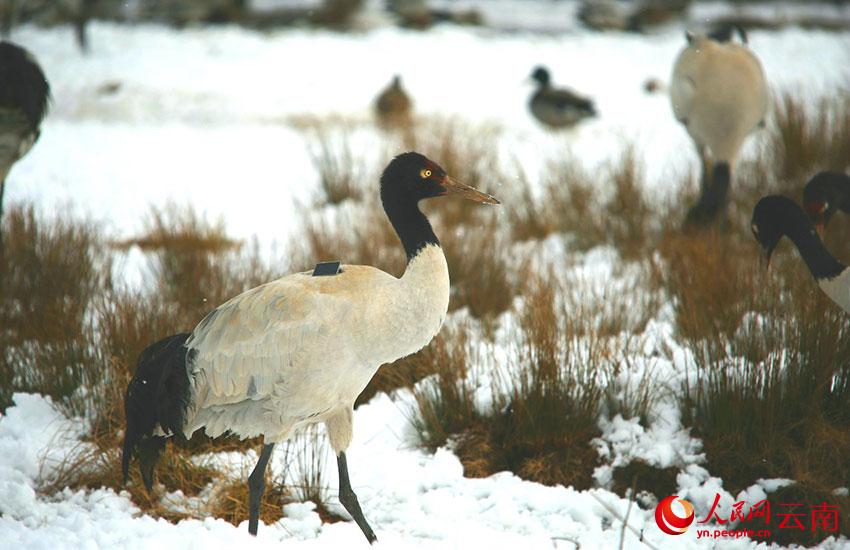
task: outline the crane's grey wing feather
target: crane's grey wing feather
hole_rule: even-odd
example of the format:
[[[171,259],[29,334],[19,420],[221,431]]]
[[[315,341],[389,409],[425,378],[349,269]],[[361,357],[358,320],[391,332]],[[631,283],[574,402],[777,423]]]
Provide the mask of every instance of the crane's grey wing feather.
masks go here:
[[[227,404],[249,399],[260,399],[273,393],[275,384],[282,382],[295,369],[310,367],[310,356],[319,346],[326,345],[332,326],[336,325],[350,313],[352,305],[346,296],[321,293],[309,282],[310,278],[305,276],[290,276],[248,291],[227,302],[209,314],[195,329],[186,346],[195,353],[190,371],[195,380],[195,387],[200,392],[196,399],[198,406]]]
[[[195,403],[199,407],[237,403],[246,400],[260,400],[272,396],[297,409],[300,401],[319,390],[308,386],[323,378],[327,391],[336,391],[336,373],[328,371],[363,360],[358,355],[365,344],[364,332],[370,324],[365,321],[371,297],[386,295],[388,287],[399,280],[379,270],[363,266],[344,266],[344,273],[331,277],[311,277],[306,274],[294,274],[250,290],[230,300],[212,312],[196,327],[186,345],[194,353],[190,371],[196,392]]]

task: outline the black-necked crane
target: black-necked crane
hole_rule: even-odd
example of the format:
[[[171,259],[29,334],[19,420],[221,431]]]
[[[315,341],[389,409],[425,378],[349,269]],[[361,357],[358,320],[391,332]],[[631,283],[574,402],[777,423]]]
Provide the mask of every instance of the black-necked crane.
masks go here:
[[[537,66],[530,76],[538,85],[529,102],[529,107],[532,114],[538,121],[551,128],[562,128],[572,126],[582,120],[597,115],[592,100],[581,96],[568,89],[553,87],[549,71],[541,66]]]
[[[495,198],[450,178],[439,165],[420,154],[410,151],[391,160],[380,179],[380,195],[385,211],[407,255],[407,266],[401,279],[373,267],[352,265],[333,266],[324,276],[317,273],[327,264],[320,264],[316,271],[293,274],[242,293],[209,313],[190,334],[173,335],[145,349],[124,399],[127,422],[123,452],[125,482],[131,456],[138,454],[145,486],[151,487],[156,459],[165,442],[164,434],[181,434],[187,437],[202,427],[211,438],[228,432],[243,438],[263,436],[264,442],[257,465],[249,476],[249,533],[257,534],[260,499],[264,491],[264,473],[275,444],[285,440],[305,425],[324,422],[338,463],[340,501],[371,543],[376,539],[351,488],[345,452],[352,439],[353,403],[380,366],[420,350],[437,334],[447,313],[449,298],[449,275],[445,257],[431,225],[419,207],[420,200],[452,194],[485,204],[499,204]]]
[[[686,128],[696,147],[702,162],[701,197],[688,213],[686,225],[706,225],[714,221],[724,208],[737,156],[747,136],[764,123],[769,103],[769,92],[764,72],[758,58],[747,46],[729,41],[725,42],[687,33],[687,44],[675,61],[670,86],[670,96],[674,115]]]
[[[840,211],[850,214],[850,175],[838,172],[823,171],[811,178],[804,188],[803,199],[804,208],[814,223],[819,233],[823,233],[824,229],[835,212]]]
[[[783,196],[773,195],[761,198],[754,208],[752,220],[752,232],[761,246],[768,264],[775,248],[783,236],[787,236],[795,245],[813,277],[825,294],[843,309],[850,314],[850,269],[835,258],[826,248],[819,237],[813,225],[800,205],[791,199]]]
[[[408,94],[404,89],[401,83],[401,76],[395,75],[389,85],[381,91],[375,101],[374,108],[375,116],[380,126],[385,129],[400,128],[408,127],[412,121],[413,104]]]
[[[47,110],[50,94],[49,85],[43,72],[35,58],[26,49],[7,41],[0,41],[0,250],[2,250],[2,217],[6,178],[14,163],[29,151],[40,136],[40,126]]]

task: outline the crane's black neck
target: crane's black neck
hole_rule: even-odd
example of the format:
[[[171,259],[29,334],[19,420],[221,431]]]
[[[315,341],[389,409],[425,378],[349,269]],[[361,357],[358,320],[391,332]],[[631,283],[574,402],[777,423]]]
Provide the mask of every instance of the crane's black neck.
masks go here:
[[[404,248],[409,263],[425,246],[431,244],[439,246],[439,241],[434,232],[429,221],[419,208],[417,197],[405,193],[402,187],[394,183],[389,183],[382,181],[381,190],[381,197],[384,209]]]
[[[50,96],[50,87],[41,68],[31,55],[24,49],[8,41],[0,41],[0,104],[7,106],[13,106],[23,112],[33,131],[37,131],[47,110]]]
[[[813,276],[817,280],[834,278],[845,270],[846,266],[840,262],[828,251],[810,223],[804,220],[792,219],[785,233],[794,243]]]

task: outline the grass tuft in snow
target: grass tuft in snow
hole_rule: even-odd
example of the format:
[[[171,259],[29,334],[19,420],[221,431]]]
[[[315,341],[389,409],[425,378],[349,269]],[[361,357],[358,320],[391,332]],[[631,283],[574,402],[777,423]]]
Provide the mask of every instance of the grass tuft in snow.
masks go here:
[[[591,487],[592,473],[598,459],[596,452],[590,445],[591,439],[599,435],[597,424],[604,391],[596,370],[603,352],[601,347],[585,348],[573,320],[563,314],[552,279],[533,279],[525,295],[526,305],[521,316],[521,343],[509,360],[511,364],[492,385],[492,408],[484,412],[475,406],[476,382],[472,357],[461,335],[451,335],[437,378],[417,389],[416,396],[419,410],[414,422],[424,446],[433,449],[452,441],[456,453],[464,464],[466,476],[483,477],[504,470],[513,471],[523,478],[551,485],[558,484],[571,485],[579,489]]]
[[[647,492],[651,494],[659,501],[669,495],[675,494],[678,489],[677,477],[680,469],[674,466],[663,468],[651,465],[640,459],[634,459],[626,465],[614,469],[612,491],[622,496],[628,497],[633,488],[635,493]]]
[[[458,327],[444,328],[427,348],[430,361],[435,370],[435,376],[418,387],[415,392],[417,411],[412,418],[413,425],[423,446],[432,451],[445,445],[451,436],[462,432],[471,424],[477,423],[481,417],[475,407],[474,398],[474,381],[470,370],[471,352],[469,348],[470,328],[466,324]]]
[[[357,162],[351,147],[350,139],[344,135],[337,142],[330,131],[318,123],[314,128],[315,139],[310,151],[310,155],[319,178],[320,186],[324,194],[325,204],[336,205],[348,200],[361,200],[366,190],[364,186],[366,172],[363,165]]]
[[[751,235],[744,241],[739,236],[714,230],[695,235],[672,235],[663,243],[660,250],[664,260],[656,273],[660,279],[660,283],[674,299],[677,331],[684,340],[696,341],[722,334],[728,335],[735,332],[745,314],[752,311],[763,311],[767,305],[762,302],[770,296],[758,293],[758,289],[766,283],[763,270],[759,262],[759,249]]]
[[[257,242],[243,250],[243,246],[227,236],[223,221],[211,223],[189,206],[182,207],[170,204],[163,208],[152,207],[142,235],[123,244],[138,244],[148,255],[148,264],[155,286],[150,292],[179,320],[179,330],[190,331],[210,310],[243,291],[275,278],[275,273],[261,261]]]
[[[774,168],[778,177],[782,180],[791,182],[804,181],[818,171],[827,170],[845,171],[850,165],[850,93],[846,92],[831,98],[824,98],[812,105],[807,101],[788,93],[782,94],[777,100],[774,112],[774,126],[769,133],[770,142],[769,147],[773,150],[775,159]]]
[[[531,185],[520,168],[508,215],[512,238],[518,241],[544,238],[552,233],[564,233],[570,236],[572,248],[583,251],[603,245],[616,247],[625,260],[644,258],[659,239],[660,220],[667,214],[659,207],[654,207],[644,195],[645,177],[642,165],[631,147],[626,147],[617,161],[613,161],[594,175],[589,174],[571,154],[547,164],[539,185],[542,191],[538,196],[531,191]]]
[[[249,495],[247,479],[254,466],[243,468],[241,478],[229,478],[223,483],[215,487],[208,504],[208,512],[212,517],[224,520],[236,526],[249,519],[248,501]],[[283,517],[283,505],[291,501],[290,493],[281,476],[272,474],[271,468],[266,468],[265,490],[260,503],[259,520],[266,525],[275,523]]]
[[[493,215],[483,219],[478,226],[457,228],[452,234],[446,236],[441,242],[447,261],[452,288],[449,309],[453,310],[466,307],[473,316],[486,322],[493,322],[498,315],[510,309],[514,298],[518,294],[517,283],[509,262],[510,244],[501,231],[499,220]],[[441,234],[450,233],[444,229]]]
[[[760,479],[787,478],[795,480],[802,495],[814,498],[830,494],[834,489],[850,485],[846,462],[850,445],[850,320],[814,286],[806,272],[789,270],[784,286],[784,300],[769,284],[754,293],[774,298],[763,313],[745,315],[735,333],[718,333],[690,343],[695,369],[682,404],[683,421],[703,440],[710,472],[724,479],[724,486],[734,494]],[[787,543],[793,541],[813,543],[826,537],[823,532],[797,540],[780,529],[773,541]],[[846,499],[838,499],[842,514],[841,529],[844,534],[850,533],[850,508]],[[802,502],[808,506],[820,504],[823,500]]]
[[[18,391],[38,392],[50,396],[70,414],[85,412],[78,406],[81,388],[96,383],[98,379],[93,363],[95,358],[90,345],[94,328],[91,321],[92,306],[106,283],[103,273],[109,271],[109,265],[102,251],[102,239],[98,227],[90,222],[73,217],[47,219],[40,216],[31,205],[11,205],[3,219],[3,254],[0,263],[0,390],[0,412],[10,405],[12,393]]]
[[[601,365],[605,351],[600,341],[587,342],[581,335],[583,319],[562,308],[552,275],[532,279],[525,294],[526,304],[520,318],[521,344],[513,359],[515,363],[511,378],[494,397],[496,414],[491,417],[488,434],[492,447],[499,450],[498,459],[491,462],[492,472],[507,468],[525,478],[548,485],[561,484],[581,490],[591,487],[591,474],[599,459],[589,441],[600,434],[597,424],[604,396],[604,390],[597,370]]]

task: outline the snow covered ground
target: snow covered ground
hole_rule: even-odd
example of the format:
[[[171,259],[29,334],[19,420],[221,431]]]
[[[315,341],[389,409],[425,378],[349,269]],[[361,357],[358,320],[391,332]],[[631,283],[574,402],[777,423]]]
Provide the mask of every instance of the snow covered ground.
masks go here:
[[[670,27],[650,36],[575,30],[547,35],[444,26],[424,33],[384,27],[352,35],[303,30],[256,33],[232,27],[174,30],[153,26],[125,27],[95,23],[91,30],[92,54],[79,55],[68,29],[19,28],[12,38],[36,53],[53,85],[54,103],[37,146],[9,175],[9,201],[32,201],[47,214],[73,208],[103,222],[116,237],[134,235],[151,204],[189,203],[212,218],[223,217],[230,233],[239,238],[257,237],[269,254],[295,230],[298,208],[318,193],[318,178],[307,149],[309,138],[292,121],[298,117],[338,115],[352,122],[356,151],[372,164],[387,156],[371,123],[371,100],[395,72],[402,75],[421,116],[456,115],[471,122],[493,122],[503,128],[501,148],[518,158],[531,175],[567,146],[591,169],[620,154],[625,142],[634,142],[647,167],[648,194],[663,197],[672,192],[672,175],[696,168],[696,156],[685,132],[673,119],[666,95],[646,95],[641,87],[649,76],[666,80],[683,38],[682,27]],[[609,491],[544,487],[505,473],[486,479],[465,479],[458,459],[447,449],[432,455],[413,447],[409,423],[411,393],[402,391],[393,399],[381,394],[355,412],[355,438],[348,453],[354,486],[383,548],[617,548],[628,502]],[[0,424],[0,548],[157,548],[367,547],[354,523],[322,525],[308,504],[290,506],[283,521],[261,528],[257,539],[219,519],[190,520],[174,524],[140,515],[126,496],[109,490],[65,493],[48,499],[35,493],[38,475],[47,476],[80,435],[81,422],[64,419],[40,396],[19,394]],[[614,464],[638,455],[658,466],[681,465],[678,494],[694,503],[702,518],[716,491],[733,500],[700,464],[699,445],[681,425],[676,407],[661,400],[647,428],[620,418],[606,419],[598,448]],[[850,35],[789,29],[779,32],[752,32],[750,45],[762,60],[774,90],[789,89],[814,97],[850,86]],[[541,129],[527,113],[528,73],[539,63],[549,65],[555,80],[593,97],[602,116],[560,136]],[[673,539],[656,528],[652,509],[632,508],[623,548],[751,548],[753,541],[698,542],[694,530]],[[664,309],[646,330],[647,341],[673,349],[672,360],[655,358],[655,367],[677,382],[689,357],[672,339],[672,316]],[[596,274],[610,272],[617,255],[599,249],[588,254],[579,268]],[[329,460],[325,477],[335,491],[337,472]],[[765,493],[758,484],[744,495],[752,502]],[[825,549],[850,547],[844,540],[824,542]],[[611,470],[603,466],[595,477],[604,485]],[[121,84],[113,95],[99,91],[108,83]],[[498,181],[487,190],[499,195]]]

